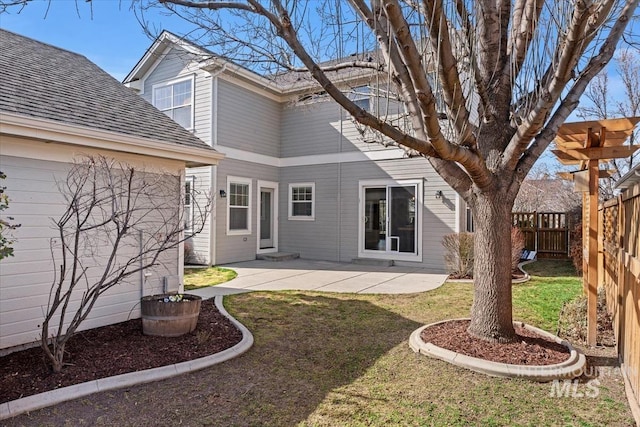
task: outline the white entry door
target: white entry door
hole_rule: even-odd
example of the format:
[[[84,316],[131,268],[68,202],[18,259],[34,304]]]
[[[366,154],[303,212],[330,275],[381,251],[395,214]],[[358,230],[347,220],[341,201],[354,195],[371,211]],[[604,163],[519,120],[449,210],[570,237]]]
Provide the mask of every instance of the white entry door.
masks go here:
[[[272,182],[258,181],[259,190],[258,235],[258,253],[277,252],[277,190],[278,186],[277,183]]]

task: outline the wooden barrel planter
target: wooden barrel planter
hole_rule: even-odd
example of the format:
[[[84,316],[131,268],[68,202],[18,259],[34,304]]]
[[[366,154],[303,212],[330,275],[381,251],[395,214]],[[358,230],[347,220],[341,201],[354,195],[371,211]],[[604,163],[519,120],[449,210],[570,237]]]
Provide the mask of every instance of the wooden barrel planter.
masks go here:
[[[182,294],[182,300],[173,303],[169,297],[177,298],[175,294],[158,294],[156,295],[146,296],[141,299],[141,305],[143,334],[152,336],[175,337],[180,336],[193,331],[196,327],[202,299],[198,296],[189,294]]]

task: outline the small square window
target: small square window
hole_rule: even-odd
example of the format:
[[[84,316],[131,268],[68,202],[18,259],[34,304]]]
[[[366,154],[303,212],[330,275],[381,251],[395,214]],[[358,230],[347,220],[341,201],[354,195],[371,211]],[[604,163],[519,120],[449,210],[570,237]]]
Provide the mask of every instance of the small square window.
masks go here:
[[[295,184],[289,184],[289,214],[288,216],[290,220],[315,220],[315,183],[297,183]]]

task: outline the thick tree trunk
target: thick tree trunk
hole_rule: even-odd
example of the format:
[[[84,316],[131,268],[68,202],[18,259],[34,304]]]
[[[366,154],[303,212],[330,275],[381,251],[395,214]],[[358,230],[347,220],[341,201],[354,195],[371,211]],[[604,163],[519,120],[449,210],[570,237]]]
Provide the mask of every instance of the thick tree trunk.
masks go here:
[[[479,194],[472,206],[476,227],[474,235],[474,297],[471,313],[471,322],[468,331],[471,335],[488,341],[499,342],[508,342],[516,339],[512,321],[511,260],[511,209],[513,201],[508,198],[501,190],[493,192]]]

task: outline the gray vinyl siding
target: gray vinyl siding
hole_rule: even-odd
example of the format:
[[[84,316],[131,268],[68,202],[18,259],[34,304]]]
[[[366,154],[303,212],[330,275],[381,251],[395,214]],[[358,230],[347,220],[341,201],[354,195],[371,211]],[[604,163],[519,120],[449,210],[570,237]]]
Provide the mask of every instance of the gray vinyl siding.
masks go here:
[[[185,263],[206,264],[211,263],[210,258],[210,237],[212,219],[210,214],[205,222],[201,232],[187,241],[185,247]],[[215,197],[211,182],[211,171],[212,167],[206,165],[205,167],[191,168],[186,168],[186,178],[193,177],[194,193],[195,200],[201,210],[205,208],[209,197]],[[199,214],[197,208],[194,208],[194,214],[196,222]],[[212,212],[211,206],[208,212]]]
[[[194,56],[178,47],[170,49],[167,54],[161,57],[158,63],[151,73],[145,78],[144,83],[143,96],[148,102],[152,103],[153,91],[153,86],[159,84],[165,83],[172,80],[194,76],[194,107],[193,111],[194,117],[194,135],[210,145],[212,144],[211,139],[212,113],[211,115],[212,83],[212,79],[209,73],[201,70],[193,71],[189,71],[189,66],[196,64]]]
[[[290,157],[361,151],[365,152],[385,150],[391,149],[382,144],[365,141],[352,120],[350,115],[336,103],[327,99],[314,100],[306,103],[292,104],[284,108],[282,119],[282,143],[281,154],[283,158]]]
[[[340,108],[336,103],[328,100],[320,100],[316,102],[288,106],[283,110],[282,129],[282,138],[281,157],[289,157],[335,153],[340,152],[341,140],[340,127],[339,127],[341,115]]]
[[[27,159],[19,157],[0,156],[0,168],[8,176],[3,182],[11,201],[9,209],[2,213],[14,217],[15,221],[23,225],[15,231],[14,256],[3,259],[0,276],[0,349],[31,343],[39,340],[42,319],[56,268],[51,256],[50,239],[57,236],[52,222],[61,216],[66,206],[64,200],[57,187],[56,181],[64,179],[70,167],[69,163]],[[150,270],[151,274],[142,285],[139,274],[132,276],[127,282],[116,286],[99,298],[90,315],[80,328],[87,329],[139,317],[139,299],[142,293],[151,294],[162,290],[164,276],[178,276],[178,248],[162,255],[162,265]],[[79,295],[73,299],[74,303],[79,300]]]
[[[266,97],[222,79],[218,79],[217,142],[220,145],[264,155],[275,157],[280,157],[280,136],[281,104]]]
[[[354,258],[358,257],[359,197],[359,182],[363,180],[390,179],[394,180],[413,179],[423,179],[423,191],[422,228],[420,232],[422,239],[422,263],[417,265],[427,268],[440,271],[444,271],[441,242],[443,235],[455,232],[455,198],[456,194],[431,167],[426,159],[420,158],[371,162],[345,163],[342,168],[341,238],[340,243],[341,250],[340,261],[349,262]],[[443,199],[435,199],[435,190],[443,190]],[[416,265],[413,261],[406,265]]]
[[[280,200],[280,251],[299,253],[302,258],[337,261],[339,249],[338,244],[339,229],[338,202],[338,185],[340,164],[330,164],[328,165],[306,166],[282,168],[281,173],[280,191],[282,196]],[[308,183],[312,181],[315,185],[314,201],[315,205],[315,220],[300,220],[288,219],[289,197],[289,183]]]
[[[224,264],[256,259],[257,250],[257,226],[258,204],[258,180],[278,182],[278,169],[274,167],[230,159],[224,159],[217,167],[217,182],[215,210],[216,214],[216,264]],[[250,216],[251,234],[231,235],[227,233],[227,210],[229,197],[221,198],[218,190],[227,190],[228,176],[251,179]],[[286,215],[286,211],[279,210],[279,216]],[[284,197],[280,191],[279,198]]]
[[[280,180],[281,197],[280,208],[280,250],[286,252],[298,252],[302,258],[349,262],[358,257],[359,200],[360,180],[410,180],[420,179],[423,183],[423,192],[422,227],[420,231],[422,242],[422,263],[405,261],[406,265],[419,266],[439,271],[444,271],[441,242],[444,235],[455,232],[456,211],[455,206],[456,193],[438,176],[424,158],[409,159],[359,162],[312,166],[281,168]],[[286,215],[289,201],[288,189],[289,183],[315,182],[315,220],[309,221],[289,220]],[[434,193],[438,190],[443,191],[443,197],[437,200]]]

